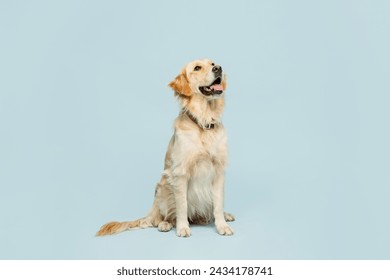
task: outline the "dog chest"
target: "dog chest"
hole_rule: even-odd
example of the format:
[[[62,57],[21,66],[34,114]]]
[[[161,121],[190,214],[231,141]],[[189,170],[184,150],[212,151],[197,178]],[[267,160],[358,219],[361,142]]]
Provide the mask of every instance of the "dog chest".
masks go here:
[[[200,150],[210,156],[210,160],[214,163],[216,162],[225,164],[227,157],[227,138],[226,133],[224,128],[220,128],[215,131],[206,131],[201,135],[200,140],[201,138],[202,147]]]
[[[203,176],[203,171],[212,170],[216,168],[220,171],[224,169],[227,161],[227,148],[226,133],[222,127],[217,130],[201,132],[195,131],[176,131],[170,143],[167,154],[166,169],[170,170],[171,177],[182,176],[191,176],[195,175]]]

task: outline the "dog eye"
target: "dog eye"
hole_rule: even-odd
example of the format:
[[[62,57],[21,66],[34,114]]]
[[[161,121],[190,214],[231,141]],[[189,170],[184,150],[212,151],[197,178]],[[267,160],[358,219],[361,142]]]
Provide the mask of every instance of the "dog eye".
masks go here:
[[[201,66],[195,66],[194,71],[199,71],[201,68]]]
[[[213,66],[216,64],[214,63],[210,64]]]

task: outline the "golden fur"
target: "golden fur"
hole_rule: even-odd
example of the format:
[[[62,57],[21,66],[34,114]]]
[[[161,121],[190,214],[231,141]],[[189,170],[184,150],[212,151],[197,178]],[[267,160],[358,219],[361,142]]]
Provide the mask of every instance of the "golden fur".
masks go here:
[[[227,136],[221,121],[224,105],[224,92],[226,88],[226,79],[221,69],[219,74],[220,80],[218,94],[202,94],[200,87],[208,87],[209,92],[211,84],[217,80],[216,67],[212,61],[205,59],[190,62],[169,85],[174,91],[180,103],[182,109],[174,124],[174,132],[167,149],[164,168],[160,182],[156,186],[154,202],[151,211],[146,217],[130,222],[113,222],[103,225],[96,235],[99,236],[116,233],[135,228],[157,227],[161,231],[166,232],[175,227],[177,236],[186,237],[191,235],[189,224],[207,224],[214,221],[218,233],[222,235],[232,235],[233,231],[226,221],[233,221],[234,217],[230,214],[223,212],[224,182],[224,174],[227,161]],[[209,124],[213,125],[211,130]]]

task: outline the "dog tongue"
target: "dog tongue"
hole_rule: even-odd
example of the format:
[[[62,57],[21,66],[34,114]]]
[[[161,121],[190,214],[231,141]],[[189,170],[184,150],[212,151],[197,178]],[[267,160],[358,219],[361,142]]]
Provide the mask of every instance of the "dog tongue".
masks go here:
[[[218,84],[210,86],[211,89],[221,91],[223,90],[223,85],[221,84]]]

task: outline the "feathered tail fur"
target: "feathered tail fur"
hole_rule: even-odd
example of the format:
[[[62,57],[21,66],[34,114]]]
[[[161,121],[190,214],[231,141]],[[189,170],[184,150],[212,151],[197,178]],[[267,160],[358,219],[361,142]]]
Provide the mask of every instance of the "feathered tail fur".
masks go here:
[[[139,219],[138,219],[134,221],[118,222],[114,221],[115,222],[110,222],[102,226],[98,232],[97,231],[96,236],[100,236],[109,235],[120,233],[129,230],[133,229],[142,228],[153,227],[152,223],[148,221],[147,217]]]

